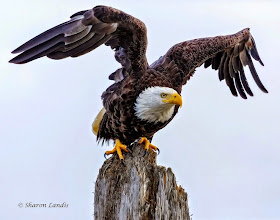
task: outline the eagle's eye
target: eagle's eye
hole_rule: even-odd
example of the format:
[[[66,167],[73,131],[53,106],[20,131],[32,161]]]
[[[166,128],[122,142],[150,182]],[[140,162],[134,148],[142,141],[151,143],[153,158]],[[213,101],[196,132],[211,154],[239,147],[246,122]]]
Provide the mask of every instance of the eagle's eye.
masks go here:
[[[167,94],[163,93],[162,92],[160,96],[162,97],[160,98],[166,98],[167,96]]]

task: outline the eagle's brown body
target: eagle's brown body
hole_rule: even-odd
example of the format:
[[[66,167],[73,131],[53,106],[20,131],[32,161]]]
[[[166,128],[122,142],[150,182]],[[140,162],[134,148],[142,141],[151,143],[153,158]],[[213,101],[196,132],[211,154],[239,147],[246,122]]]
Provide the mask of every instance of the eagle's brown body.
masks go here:
[[[219,80],[225,80],[234,96],[239,95],[246,99],[246,93],[252,96],[253,94],[249,87],[242,67],[248,65],[254,79],[261,90],[267,92],[258,77],[252,62],[251,56],[263,65],[256,48],[254,40],[248,28],[232,35],[198,39],[183,42],[174,46],[163,56],[149,67],[146,57],[147,41],[146,27],[143,22],[123,12],[113,8],[104,6],[97,6],[91,10],[79,12],[73,15],[70,21],[60,25],[36,37],[15,50],[14,53],[23,52],[9,62],[16,63],[25,63],[44,56],[54,59],[60,59],[71,56],[76,57],[84,54],[96,48],[104,43],[116,51],[116,60],[123,66],[109,77],[116,81],[102,94],[103,105],[106,110],[100,124],[97,136],[102,140],[119,139],[123,144],[128,144],[141,137],[152,138],[155,132],[167,125],[178,112],[178,106],[175,107],[172,117],[163,122],[148,122],[137,117],[135,113],[135,102],[140,93],[147,88],[156,86],[173,88],[180,94],[183,86],[194,73],[196,68],[204,63],[205,67],[212,66],[213,69],[218,70]]]
[[[149,139],[153,138],[154,133],[168,124],[173,118],[178,110],[177,106],[172,117],[167,122],[150,123],[146,121],[143,121],[136,117],[134,107],[137,98],[140,92],[149,87],[162,85],[169,87],[174,88],[173,80],[169,77],[169,75],[153,69],[147,69],[141,77],[137,78],[131,75],[130,75],[123,80],[112,85],[102,95],[104,108],[105,107],[106,111],[99,127],[98,138],[108,140],[117,138],[127,145],[131,143],[140,137],[146,137]],[[182,86],[178,86],[175,88],[180,94]],[[158,79],[160,79],[160,84]]]

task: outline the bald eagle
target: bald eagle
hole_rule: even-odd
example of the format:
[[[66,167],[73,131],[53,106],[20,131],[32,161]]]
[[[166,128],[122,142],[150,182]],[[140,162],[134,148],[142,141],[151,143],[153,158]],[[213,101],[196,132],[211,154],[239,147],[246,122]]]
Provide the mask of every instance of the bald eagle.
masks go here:
[[[44,56],[54,59],[62,59],[68,57],[77,57],[89,52],[104,44],[111,47],[115,52],[115,59],[121,64],[121,68],[110,74],[109,79],[116,81],[102,93],[103,108],[97,116],[93,124],[93,131],[97,136],[97,140],[102,142],[112,140],[116,141],[114,149],[105,153],[107,155],[117,152],[119,159],[123,161],[122,151],[128,151],[127,146],[137,140],[145,145],[146,151],[159,149],[150,143],[154,134],[165,126],[173,119],[182,103],[181,90],[194,73],[196,68],[204,64],[205,69],[210,66],[217,71],[220,81],[224,80],[234,96],[240,96],[245,99],[253,94],[248,84],[243,67],[248,65],[251,73],[258,87],[264,92],[268,92],[260,80],[252,61],[252,57],[262,65],[264,65],[258,53],[255,42],[248,28],[231,35],[196,39],[179,43],[170,48],[166,53],[150,66],[146,59],[147,39],[147,32],[145,24],[138,19],[126,13],[114,8],[105,6],[97,6],[92,9],[78,12],[71,16],[70,20],[44,32],[17,48],[11,53],[21,53],[9,62],[17,64],[23,64]]]

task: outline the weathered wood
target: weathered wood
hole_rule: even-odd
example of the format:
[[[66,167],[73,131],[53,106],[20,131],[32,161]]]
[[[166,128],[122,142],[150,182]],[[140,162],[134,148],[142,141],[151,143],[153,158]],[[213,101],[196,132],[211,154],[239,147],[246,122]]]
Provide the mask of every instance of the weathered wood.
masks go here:
[[[124,154],[125,160],[125,167],[115,155],[105,161],[99,172],[95,185],[94,208],[94,219],[99,220],[103,219],[126,220],[151,219],[168,220],[172,219],[177,220],[190,220],[189,214],[187,194],[181,186],[177,187],[175,176],[170,168],[167,169],[161,166],[157,166],[156,161],[156,152],[149,152],[144,156],[145,152],[143,148],[135,144],[130,152]]]

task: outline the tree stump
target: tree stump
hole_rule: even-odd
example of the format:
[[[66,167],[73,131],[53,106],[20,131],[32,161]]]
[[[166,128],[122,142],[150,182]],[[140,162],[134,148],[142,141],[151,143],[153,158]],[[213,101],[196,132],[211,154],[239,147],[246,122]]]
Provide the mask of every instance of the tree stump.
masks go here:
[[[124,153],[125,165],[123,165],[116,155],[106,160],[100,170],[95,184],[94,207],[94,216],[95,220],[107,219],[118,220],[130,220],[151,219],[168,220],[172,219],[177,220],[190,220],[189,214],[187,194],[181,186],[177,186],[175,176],[170,168],[167,169],[162,166],[157,166],[156,161],[156,152],[148,152],[145,156],[145,149],[134,143],[131,152]]]

